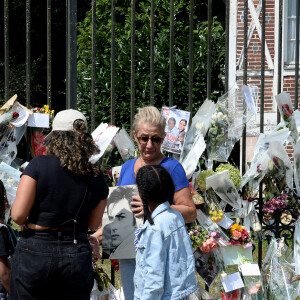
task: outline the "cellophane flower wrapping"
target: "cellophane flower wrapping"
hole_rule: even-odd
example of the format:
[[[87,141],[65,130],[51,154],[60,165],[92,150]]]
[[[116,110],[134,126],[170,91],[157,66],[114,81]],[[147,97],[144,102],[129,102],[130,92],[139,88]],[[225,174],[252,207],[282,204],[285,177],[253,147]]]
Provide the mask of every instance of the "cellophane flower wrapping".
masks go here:
[[[105,152],[105,151],[112,141],[119,129],[119,128],[113,125],[109,125],[106,123],[101,123],[92,133],[93,140],[100,150],[100,154],[92,155],[89,161],[94,164],[98,161]]]
[[[296,224],[295,222],[294,239],[294,246],[293,244],[294,249],[293,256],[294,254],[293,260],[294,258],[295,267],[295,271],[296,275],[300,275],[300,217],[298,217]]]
[[[198,208],[197,213],[197,220],[201,226],[201,227],[205,229],[209,232],[216,232],[217,234],[214,238],[216,239],[219,245],[227,245],[229,242],[229,238],[219,226],[214,222],[206,215],[200,210]]]
[[[200,248],[200,250],[204,252],[208,252],[217,247],[218,246],[217,241],[213,238],[218,234],[214,232],[212,233],[203,228],[198,224],[195,223],[193,224],[187,228],[192,244],[193,248]]]
[[[205,211],[209,216],[212,221],[216,223],[220,222],[223,218],[224,214],[222,209],[220,205],[220,200],[221,200],[217,194],[216,194],[212,188],[209,188],[206,193],[207,197],[206,198],[204,209]]]
[[[294,178],[296,189],[297,196],[300,197],[300,139],[296,144],[294,148]]]
[[[189,295],[189,300],[215,300],[215,297],[213,296],[207,291],[199,284],[198,283],[197,289],[194,293]]]
[[[14,126],[10,125],[4,125],[5,128],[2,129],[5,130],[1,133],[3,133],[0,143],[0,161],[4,162],[9,165],[10,165],[15,158],[16,158],[17,152],[17,147],[15,135],[15,130]],[[1,129],[1,125],[0,123],[0,127]]]
[[[9,215],[10,211],[10,207],[11,207],[15,199],[16,195],[16,193],[20,179],[21,173],[20,171],[14,168],[3,162],[1,162],[0,165],[0,179],[3,183],[6,190],[7,198],[9,206],[9,207],[6,212],[5,217],[5,221],[7,222]]]
[[[289,261],[292,261],[291,256],[285,244],[283,238],[277,240],[273,237],[272,239],[265,257],[262,268],[265,290],[266,288],[266,299],[275,300],[293,300],[297,298],[299,283],[299,277],[295,272],[294,265]]]
[[[232,207],[236,209],[240,209],[241,207],[241,199],[239,195],[235,186],[229,177],[229,172],[230,171],[226,170],[222,172],[206,178],[206,184],[207,188],[212,188],[217,195],[224,201]]]
[[[271,142],[269,148],[267,152],[270,159],[270,164],[268,169],[279,182],[285,178],[286,184],[290,190],[293,190],[293,170],[291,162],[287,153],[284,147],[281,142],[277,141],[273,141],[275,142]]]
[[[245,286],[246,287],[248,296],[247,299],[256,300],[263,300],[265,299],[263,291],[263,287],[262,283],[261,276],[243,276],[243,279]]]
[[[216,110],[211,119],[211,126],[208,132],[208,161],[214,161],[227,162],[229,156],[235,144],[241,137],[246,122],[250,120],[254,113],[249,107],[251,107],[247,104],[251,102],[253,108],[255,106],[255,102],[254,98],[257,97],[256,89],[253,86],[253,93],[250,93],[252,97],[245,97],[243,91],[235,87],[229,91],[218,99],[216,106]],[[244,99],[246,100],[244,105]]]
[[[125,163],[128,160],[135,157],[135,148],[134,144],[132,140],[124,128],[122,128],[115,136],[113,140],[121,156]]]
[[[299,136],[294,115],[294,111],[291,99],[289,94],[285,92],[283,92],[275,96],[278,108],[284,121],[286,125],[289,129],[290,130],[290,134],[289,139],[292,144],[295,145],[299,139]]]
[[[203,135],[200,133],[194,137],[194,141],[192,146],[190,150],[183,160],[181,164],[185,171],[187,178],[189,179],[192,177],[197,166],[200,158],[206,147],[206,144],[204,140]]]
[[[179,161],[182,162],[186,157],[189,153],[193,147],[195,143],[195,137],[200,135],[201,134],[204,138],[206,134],[211,123],[211,118],[215,110],[215,103],[210,100],[205,100],[205,101],[199,109],[195,116],[193,117],[192,122],[187,134],[184,145],[182,153],[181,153]]]
[[[223,291],[219,292],[221,293],[222,300],[240,300],[241,298],[240,299],[241,294],[241,290],[239,289],[229,292],[225,293],[227,292]]]

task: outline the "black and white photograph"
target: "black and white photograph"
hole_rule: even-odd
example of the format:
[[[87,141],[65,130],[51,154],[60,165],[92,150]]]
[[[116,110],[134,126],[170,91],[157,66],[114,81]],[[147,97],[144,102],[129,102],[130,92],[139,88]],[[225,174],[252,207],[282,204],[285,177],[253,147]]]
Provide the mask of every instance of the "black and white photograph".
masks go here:
[[[138,195],[137,185],[128,185],[124,186],[110,187],[107,205],[103,217],[103,239],[102,243],[103,251],[103,258],[119,259],[126,259],[135,258],[135,249],[132,247],[135,235],[134,236],[135,231],[143,222],[143,218],[136,218],[132,212],[130,203],[132,200],[132,196]]]
[[[185,140],[188,129],[189,120],[190,116],[190,112],[171,108],[167,107],[162,107],[162,115],[166,118],[165,138],[161,148],[167,151],[173,153],[181,154]]]

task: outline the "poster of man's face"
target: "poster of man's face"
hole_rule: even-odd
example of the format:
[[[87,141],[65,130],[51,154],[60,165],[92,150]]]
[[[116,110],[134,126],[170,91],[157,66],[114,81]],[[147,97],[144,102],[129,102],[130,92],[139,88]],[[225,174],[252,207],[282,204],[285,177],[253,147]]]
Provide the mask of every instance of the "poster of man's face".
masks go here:
[[[166,120],[166,126],[165,131],[166,135],[164,141],[162,145],[162,149],[166,150],[166,151],[174,153],[181,154],[185,140],[188,129],[188,124],[190,116],[190,112],[176,109],[171,109],[167,107],[162,107],[162,114]]]
[[[130,203],[132,200],[132,196],[138,195],[138,191],[136,185],[127,185],[129,186],[109,187],[109,195],[107,205],[103,217],[103,240],[102,245],[105,259],[109,253],[116,259],[127,259],[135,257],[135,251],[133,242],[135,230],[142,224],[142,219],[136,218],[132,212]]]

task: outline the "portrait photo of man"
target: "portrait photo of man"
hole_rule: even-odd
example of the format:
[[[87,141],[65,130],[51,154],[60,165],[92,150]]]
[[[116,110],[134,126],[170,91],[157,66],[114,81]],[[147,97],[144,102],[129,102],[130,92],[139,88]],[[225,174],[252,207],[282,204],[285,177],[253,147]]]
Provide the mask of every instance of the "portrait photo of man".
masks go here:
[[[138,195],[138,193],[136,185],[130,185],[128,186],[110,187],[110,191],[106,208],[103,217],[103,239],[102,244],[104,253],[110,253],[110,259],[127,259],[135,257],[134,247],[132,247],[135,236],[135,231],[144,221],[140,218],[136,218],[132,212],[130,203],[133,195]]]

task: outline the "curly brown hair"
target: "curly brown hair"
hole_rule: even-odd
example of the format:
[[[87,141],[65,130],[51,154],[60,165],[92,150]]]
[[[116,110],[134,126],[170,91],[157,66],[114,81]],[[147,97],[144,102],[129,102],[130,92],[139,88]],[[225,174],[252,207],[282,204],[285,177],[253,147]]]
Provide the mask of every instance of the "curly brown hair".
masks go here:
[[[89,159],[92,155],[100,153],[100,151],[97,146],[94,142],[91,135],[85,131],[87,130],[85,122],[81,120],[76,120],[74,123],[74,131],[53,131],[51,138],[47,146],[47,154],[55,156],[59,159],[62,167],[65,167],[69,170],[73,172],[77,175],[86,175],[90,174],[99,175],[99,168],[95,165],[90,163]]]
[[[0,179],[0,219],[4,220],[5,216],[5,212],[6,210],[9,206],[7,198],[6,190],[2,181]]]

